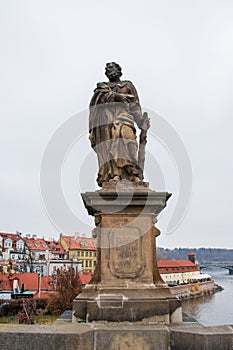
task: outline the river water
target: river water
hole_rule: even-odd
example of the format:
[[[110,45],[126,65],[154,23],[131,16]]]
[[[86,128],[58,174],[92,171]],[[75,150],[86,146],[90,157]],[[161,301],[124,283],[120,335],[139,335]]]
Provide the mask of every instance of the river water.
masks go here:
[[[183,311],[197,320],[197,321],[206,326],[213,325],[222,325],[229,324],[233,325],[233,275],[229,275],[228,270],[221,268],[211,268],[207,269],[204,269],[203,272],[210,274],[218,285],[222,286],[224,290],[209,296],[186,300],[182,301]]]

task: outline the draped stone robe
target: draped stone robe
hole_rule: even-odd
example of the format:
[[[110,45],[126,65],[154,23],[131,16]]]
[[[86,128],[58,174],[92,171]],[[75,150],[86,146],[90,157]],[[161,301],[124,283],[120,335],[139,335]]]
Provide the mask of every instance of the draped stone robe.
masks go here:
[[[91,145],[97,154],[99,166],[99,170],[97,180],[98,185],[102,186],[103,182],[108,182],[112,179],[117,176],[121,179],[126,179],[130,181],[134,181],[135,177],[139,177],[140,171],[138,166],[136,132],[134,125],[135,121],[139,128],[143,122],[142,113],[136,89],[130,81],[119,81],[117,82],[106,82],[98,83],[90,103],[89,129]]]

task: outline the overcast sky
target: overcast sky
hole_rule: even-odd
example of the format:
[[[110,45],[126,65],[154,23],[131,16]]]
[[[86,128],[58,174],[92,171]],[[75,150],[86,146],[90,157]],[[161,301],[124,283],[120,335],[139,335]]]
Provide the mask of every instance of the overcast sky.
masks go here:
[[[1,131],[0,232],[11,232],[36,233],[41,236],[56,238],[63,228],[51,223],[41,199],[40,180],[41,159],[54,132],[76,114],[87,110],[91,96],[97,82],[105,80],[104,67],[106,62],[113,61],[119,62],[123,69],[123,79],[131,80],[137,88],[142,106],[155,112],[166,120],[182,139],[191,161],[193,174],[193,193],[188,213],[179,227],[171,234],[166,234],[166,228],[179,192],[179,179],[171,157],[160,143],[151,141],[146,167],[147,180],[156,191],[163,190],[161,180],[148,162],[154,157],[162,170],[165,181],[165,189],[173,194],[157,226],[163,231],[157,242],[162,247],[218,247],[233,248],[232,182],[233,178],[232,150],[233,74],[233,2],[229,0],[167,0],[123,1],[111,2],[103,0],[96,1],[58,0],[0,0],[0,99]],[[82,185],[81,191],[94,190],[97,167],[94,153],[90,148],[86,135],[83,141],[78,142],[72,147],[63,164],[63,191],[71,210],[87,224],[94,225],[83,206],[79,193],[78,178],[83,178],[86,170],[89,187]],[[88,157],[93,164],[90,172],[84,161],[77,161]],[[84,233],[81,224],[75,231]],[[71,235],[75,232],[63,232]]]

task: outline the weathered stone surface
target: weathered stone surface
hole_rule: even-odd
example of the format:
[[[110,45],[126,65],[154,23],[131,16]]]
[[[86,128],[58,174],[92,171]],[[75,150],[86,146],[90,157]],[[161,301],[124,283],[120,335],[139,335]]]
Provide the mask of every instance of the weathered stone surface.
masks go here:
[[[59,324],[61,325],[46,326],[10,325],[0,325],[0,339],[1,349],[6,350],[26,350],[24,349],[37,350],[92,350],[94,342],[94,335],[90,327],[86,327],[79,325],[78,327],[72,324]]]
[[[171,346],[171,350],[181,350],[185,349],[194,350],[216,350],[214,349],[223,350],[228,350],[233,349],[233,332],[232,327],[226,325],[224,326],[220,326],[204,327],[198,323],[186,324],[184,323],[178,326],[169,326],[170,332]]]
[[[200,350],[228,350],[233,349],[233,331],[231,326],[225,326],[205,327],[197,323],[185,323],[177,325],[157,325],[152,323],[146,325],[140,322],[134,323],[124,322],[120,323],[98,322],[82,325],[58,321],[52,326],[24,325],[0,325],[0,339],[1,349],[8,350],[23,350],[27,349],[34,350],[114,350],[157,350]]]
[[[154,225],[157,220],[157,216],[166,205],[166,202],[170,195],[165,192],[157,192],[149,190],[148,186],[137,184],[129,186],[125,183],[121,183],[120,191],[116,192],[116,186],[106,186],[102,191],[88,192],[82,195],[86,207],[89,213],[95,216],[96,228],[94,232],[97,236],[97,266],[92,281],[74,301],[73,310],[73,322],[83,321],[88,322],[104,320],[114,322],[152,320],[158,323],[182,322],[180,301],[171,293],[159,274],[156,262],[156,251],[155,238],[161,233]]]
[[[167,200],[170,198],[171,194],[166,192],[158,192],[150,190],[147,183],[135,184],[128,185],[128,184],[123,182],[116,185],[109,185],[105,187],[101,190],[93,192],[87,192],[82,194],[83,200],[89,214],[93,216],[98,213],[111,213],[115,212],[119,213],[122,209],[125,213],[125,209],[127,209],[127,212],[132,212],[136,214],[140,213],[141,211],[157,215],[163,210],[166,205]]]
[[[169,331],[166,327],[158,325],[154,326],[130,325],[126,325],[122,326],[118,325],[116,327],[112,326],[110,330],[108,326],[107,327],[98,325],[96,328],[96,350],[117,350],[115,349],[124,350],[128,350],[132,349],[137,350],[155,350],[153,349],[165,350],[169,349]]]
[[[112,301],[107,300],[105,295],[101,302],[95,300],[87,301],[86,312],[87,322],[91,322],[97,320],[104,320],[112,322],[136,321],[141,321],[145,319],[153,319],[154,322],[163,323],[169,323],[169,300],[149,299],[144,299],[142,298],[137,300],[133,299],[117,303],[111,300]],[[79,311],[74,306],[74,315],[80,316]]]
[[[107,63],[105,72],[110,82],[98,83],[90,103],[89,128],[91,145],[97,155],[99,166],[97,181],[98,185],[101,187],[106,183],[119,181],[125,179],[133,183],[139,183],[143,178],[143,173],[145,157],[145,145],[147,141],[147,131],[150,126],[150,122],[147,113],[142,113],[136,89],[130,81],[121,81],[120,78],[122,74],[120,65],[112,61],[111,63]],[[139,149],[138,151],[135,129],[135,122],[141,130]]]

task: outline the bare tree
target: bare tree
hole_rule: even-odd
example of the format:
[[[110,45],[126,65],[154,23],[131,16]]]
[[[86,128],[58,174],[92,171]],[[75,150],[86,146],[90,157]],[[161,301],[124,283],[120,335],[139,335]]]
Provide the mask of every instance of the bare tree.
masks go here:
[[[79,276],[75,271],[74,267],[70,267],[66,270],[62,270],[58,269],[56,277],[56,295],[51,296],[48,303],[48,312],[55,314],[60,314],[66,310],[72,309],[73,300],[81,291],[81,282]]]

